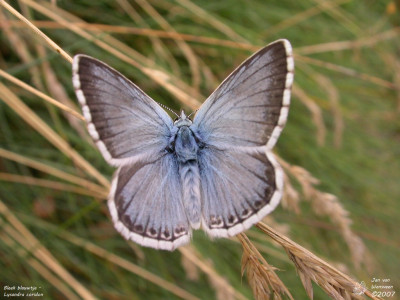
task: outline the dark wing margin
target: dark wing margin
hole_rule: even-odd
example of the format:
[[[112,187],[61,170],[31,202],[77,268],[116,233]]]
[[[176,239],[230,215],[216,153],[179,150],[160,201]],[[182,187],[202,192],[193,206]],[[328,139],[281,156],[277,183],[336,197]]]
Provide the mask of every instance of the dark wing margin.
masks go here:
[[[149,161],[160,156],[160,152],[164,150],[167,145],[173,124],[172,120],[164,110],[138,87],[117,71],[100,61],[91,57],[83,55],[75,55],[73,62],[73,83],[77,97],[81,105],[83,114],[86,120],[89,133],[104,157],[112,165],[117,166],[138,161]]]
[[[114,176],[108,201],[109,208],[115,228],[120,232],[122,236],[143,246],[172,251],[176,248],[189,242],[191,237],[191,229],[182,202],[182,190],[177,163],[172,154],[167,154],[152,164],[135,163],[134,165],[122,166],[118,169]]]
[[[293,81],[294,67],[292,48],[289,41],[283,39],[270,44],[257,52],[245,61],[228,76],[203,104],[195,116],[194,121],[194,126],[201,135],[204,143],[213,145],[221,149],[235,147],[249,147],[266,146],[268,150],[272,149],[286,123],[289,109],[291,89]]]

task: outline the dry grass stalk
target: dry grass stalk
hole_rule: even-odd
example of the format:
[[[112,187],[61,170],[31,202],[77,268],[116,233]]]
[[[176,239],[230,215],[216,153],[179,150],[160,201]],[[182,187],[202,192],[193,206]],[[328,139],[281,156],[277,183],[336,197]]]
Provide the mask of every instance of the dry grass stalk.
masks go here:
[[[325,5],[319,4],[316,6],[310,8],[285,19],[279,23],[271,27],[269,27],[267,31],[263,34],[263,38],[266,38],[274,34],[287,28],[292,27],[299,23],[312,17],[336,6],[344,4],[350,2],[350,0],[336,0],[334,1],[327,1]]]
[[[67,112],[79,119],[84,121],[84,117],[77,111],[57,101],[38,90],[20,80],[13,76],[7,73],[2,70],[0,70],[0,76],[6,79],[33,94],[41,98],[51,104],[59,108],[63,111]]]
[[[237,236],[243,247],[242,264],[241,272],[243,277],[244,272],[246,271],[248,281],[252,289],[254,297],[258,300],[277,299],[282,299],[282,296],[286,296],[291,299],[293,299],[288,289],[276,274],[275,272],[276,268],[271,266],[262,256],[254,245],[250,241],[244,233],[242,233]]]
[[[155,52],[156,57],[159,57],[160,59],[168,64],[171,70],[171,73],[175,75],[181,79],[182,75],[179,64],[169,49],[159,37],[155,36],[148,36],[148,37],[152,44]],[[135,23],[139,25],[140,28],[145,28],[151,30],[149,25],[141,15],[136,10],[131,3],[127,0],[117,0],[117,2],[125,12]]]
[[[332,113],[334,121],[334,138],[333,142],[335,147],[338,148],[341,146],[343,130],[344,130],[344,123],[339,100],[340,94],[338,90],[330,79],[326,76],[320,73],[315,71],[308,65],[300,63],[298,67],[302,69],[302,71],[308,74],[316,83],[321,89],[325,90],[327,99],[329,101],[331,113]]]
[[[325,9],[325,13],[329,15],[334,19],[336,19],[339,24],[343,24],[345,28],[351,32],[356,36],[359,36],[363,34],[362,30],[352,16],[345,11],[339,6],[335,6],[331,5],[331,1],[321,0],[312,0],[316,3]]]
[[[200,277],[199,269],[196,264],[186,257],[186,255],[182,255],[181,258],[181,264],[186,274],[186,277],[192,281],[198,281]]]
[[[215,291],[215,299],[218,300],[234,300],[235,298],[234,294],[230,293],[232,292],[228,290],[226,288],[227,283],[229,285],[228,281],[224,278],[223,279],[223,280],[216,281],[212,280],[213,279],[209,277],[209,283],[213,288]]]
[[[153,61],[148,59],[127,45],[112,37],[102,34],[101,40],[96,36],[90,34],[80,27],[75,25],[76,22],[84,23],[83,21],[61,9],[52,7],[47,7],[45,3],[36,3],[35,1],[27,0],[20,0],[25,4],[37,11],[67,27],[73,32],[90,41],[112,54],[116,57],[137,68],[149,77],[167,90],[179,100],[187,106],[193,109],[197,109],[201,104],[195,99],[203,98],[197,92],[181,80],[157,66],[156,70]]]
[[[189,45],[182,39],[179,38],[174,40],[188,61],[192,76],[192,86],[197,92],[200,85],[201,77],[200,75],[199,60]],[[172,32],[176,32],[175,30],[162,15],[158,13],[156,9],[151,6],[148,1],[144,0],[136,0],[137,3],[145,10],[148,15],[152,17],[155,22],[159,24],[160,27],[166,31]]]
[[[47,42],[48,45],[53,48],[56,52],[60,53],[63,57],[71,63],[72,63],[72,59],[66,52],[50,39],[42,32],[28,20],[16,10],[11,6],[3,0],[0,0],[0,4],[16,17],[22,21],[23,22],[38,35]]]
[[[284,183],[285,181],[284,187],[284,191],[283,196],[281,201],[284,208],[294,212],[297,214],[301,213],[300,212],[300,206],[299,208],[300,197],[299,193],[293,186],[289,178],[285,173],[284,175]],[[280,160],[282,160],[281,157]]]
[[[65,141],[39,117],[24,103],[12,92],[7,87],[0,83],[0,98],[27,123],[31,126],[57,148],[68,157],[72,159],[77,165],[95,178],[104,186],[108,189],[110,185],[109,181],[96,169]]]
[[[7,219],[11,226],[5,227],[11,230],[8,235],[22,245],[28,253],[32,253],[36,258],[61,278],[63,283],[67,283],[80,295],[82,299],[97,299],[93,296],[91,297],[85,294],[80,285],[67,271],[62,268],[47,249],[43,247],[40,243],[29,231],[8,209],[0,200],[0,215],[2,215]],[[56,232],[54,227],[54,231],[66,240],[76,245],[81,247],[90,252],[143,278],[183,299],[194,300],[198,300],[198,298],[174,284],[169,282],[158,276],[98,246],[83,239],[77,237],[65,231],[60,231],[58,227]],[[67,297],[67,299],[75,299],[72,297]],[[54,278],[54,274],[50,275]],[[48,280],[52,283],[54,281]],[[15,229],[11,228],[12,225]]]
[[[381,55],[381,58],[384,60],[387,67],[391,72],[393,78],[393,82],[396,87],[397,99],[397,108],[393,117],[396,120],[400,111],[400,72],[397,71],[400,70],[400,60],[398,56],[390,53],[386,53],[385,55]],[[397,32],[400,33],[400,28],[398,28]]]
[[[12,16],[8,16],[0,10],[0,25],[2,28],[4,33],[7,37],[7,39],[15,50],[15,52],[23,62],[28,64],[32,61],[32,57],[29,51],[28,42],[24,38],[22,32],[13,27],[8,18]],[[29,70],[33,85],[42,90],[43,90],[43,85],[41,80],[40,73],[38,66],[34,65],[29,68]],[[22,22],[18,21],[20,23],[25,27],[27,26]]]
[[[4,203],[0,199],[0,215],[4,217],[11,226],[3,226],[7,235],[23,247],[26,251],[34,256],[39,261],[55,274],[60,277],[61,281],[69,285],[82,299],[97,299],[94,295],[82,285],[66,270],[62,266],[53,256],[35,237],[12,213]]]
[[[73,25],[89,31],[98,33],[99,32],[106,33],[104,32],[123,34],[130,34],[144,36],[151,38],[155,37],[165,39],[181,39],[189,42],[193,42],[205,44],[252,51],[256,51],[260,49],[260,46],[247,43],[242,43],[223,39],[204,36],[199,36],[183,33],[160,30],[138,27],[115,25],[93,23],[75,22],[70,21],[74,24]],[[35,21],[31,21],[33,25],[39,28],[51,29],[70,28],[57,22],[44,20],[37,20]],[[9,24],[17,28],[26,26],[21,21],[14,21],[7,20],[4,24]],[[180,74],[179,73],[171,72],[174,74]],[[127,0],[118,0],[122,2]],[[0,23],[0,26],[5,26]]]
[[[5,181],[19,183],[27,184],[28,185],[41,187],[68,192],[71,192],[100,199],[106,198],[109,192],[96,191],[92,191],[85,188],[80,187],[55,181],[26,176],[0,172],[0,181]]]
[[[17,243],[12,237],[7,235],[8,234],[15,236],[18,233],[9,226],[4,224],[4,223],[0,218],[0,227],[4,230],[0,234],[1,241],[5,244],[17,254],[24,262],[29,264],[34,270],[50,283],[64,295],[66,299],[77,300],[81,299],[71,290],[71,288],[66,284],[53,275],[50,270],[46,268],[46,265],[41,264],[40,261],[32,257],[29,252],[17,244]]]
[[[218,274],[214,267],[212,266],[212,262],[207,260],[203,258],[199,252],[191,245],[186,245],[188,246],[177,248],[185,258],[189,260],[208,276],[209,282],[214,288],[216,292],[216,298],[219,300],[225,300],[238,299],[242,300],[247,299],[240,292],[233,288],[225,278]]]
[[[290,225],[286,223],[281,223],[277,222],[273,216],[269,215],[266,215],[262,220],[262,222],[272,227],[279,232],[287,236],[291,235],[290,234]],[[260,235],[263,236],[263,234]]]
[[[295,177],[300,184],[304,195],[307,200],[311,201],[312,208],[317,215],[329,217],[335,224],[339,226],[340,231],[350,250],[352,256],[352,260],[356,268],[359,268],[362,262],[368,262],[368,256],[366,248],[360,237],[357,236],[351,229],[352,221],[349,216],[349,212],[342,206],[336,196],[318,190],[313,186],[320,182],[315,178],[305,169],[297,166],[291,166],[290,171]]]
[[[308,171],[301,167],[297,166],[292,166],[285,161],[278,157],[278,159],[283,168],[297,180],[301,186],[305,199],[311,201],[312,208],[317,215],[326,216],[330,218],[338,227],[351,252],[353,262],[356,268],[360,267],[363,262],[368,269],[372,269],[373,261],[360,237],[355,234],[351,229],[352,221],[349,216],[349,212],[342,206],[336,196],[318,190],[313,186],[319,184],[319,180],[312,176]]]
[[[337,89],[332,82],[328,77],[321,74],[315,75],[315,80],[320,84],[318,85],[322,87],[326,90],[328,98],[330,102],[331,110],[333,115],[334,121],[334,145],[336,148],[340,148],[342,143],[342,138],[344,126],[343,116],[341,112],[339,100],[339,93]]]
[[[224,34],[232,40],[238,42],[250,44],[247,40],[238,34],[227,25],[220,21],[209,13],[189,0],[176,0],[180,5],[190,11],[195,16],[202,19],[206,23],[212,26],[217,30]]]
[[[62,103],[67,107],[69,107],[75,111],[78,111],[78,108],[75,102],[70,99],[65,89],[64,85],[60,83],[48,60],[44,59],[41,66],[42,72],[45,82],[46,87],[52,97]],[[62,109],[62,113],[67,120],[71,127],[79,134],[81,138],[87,141],[91,141],[88,136],[87,131],[82,124],[81,120],[84,120],[83,116],[79,114],[79,119],[75,118]],[[46,58],[46,49],[41,45],[37,45],[38,56],[42,58]]]
[[[265,242],[265,236],[263,233],[251,230],[248,230],[245,235],[252,239],[252,243],[259,252],[261,253],[280,260],[284,262],[289,262],[289,260],[285,254],[284,254],[278,249],[272,246],[266,245]],[[236,238],[231,240],[234,241],[238,243],[240,243],[239,239]],[[273,241],[271,242],[276,245],[280,246],[279,244]],[[256,240],[260,240],[262,242],[254,241]]]
[[[57,231],[57,234],[64,239],[72,243],[73,244],[83,248],[87,251],[112,263],[115,265],[135,274],[183,299],[194,300],[198,300],[200,299],[185,290],[155,274],[154,274],[143,268],[129,261],[90,242],[84,239],[78,237],[66,231]]]
[[[15,153],[4,149],[0,148],[0,157],[11,160],[24,165],[28,167],[33,168],[40,171],[53,176],[80,186],[88,190],[102,194],[107,193],[107,190],[103,187],[81,177],[70,174],[66,172],[53,167],[49,165],[21,155]]]
[[[303,104],[308,108],[312,115],[312,119],[316,127],[317,131],[317,141],[320,146],[324,145],[326,133],[326,128],[323,121],[322,113],[321,109],[309,95],[302,89],[296,84],[294,84],[293,87],[293,92],[294,96],[298,97]]]
[[[285,250],[290,258],[294,263],[300,278],[307,293],[310,298],[313,299],[312,281],[319,285],[331,298],[339,300],[344,299],[357,299],[358,296],[353,292],[359,287],[359,283],[330,265],[307,250],[283,235],[277,232],[265,224],[259,222],[256,226],[266,234],[281,245]],[[374,296],[369,290],[365,290],[364,294],[372,299],[382,299]]]
[[[300,55],[295,52],[295,58],[298,62],[302,62],[314,65],[330,70],[349,76],[357,78],[386,88],[393,89],[397,89],[396,85],[389,81],[370,75],[358,72],[352,69],[343,66],[320,60],[305,56]]]
[[[359,39],[347,41],[340,41],[324,43],[300,47],[296,48],[296,53],[303,55],[335,51],[340,51],[352,49],[357,49],[363,47],[371,47],[380,42],[387,40],[393,39],[398,37],[400,33],[400,28],[393,28],[386,31],[378,33],[378,34],[361,38]]]

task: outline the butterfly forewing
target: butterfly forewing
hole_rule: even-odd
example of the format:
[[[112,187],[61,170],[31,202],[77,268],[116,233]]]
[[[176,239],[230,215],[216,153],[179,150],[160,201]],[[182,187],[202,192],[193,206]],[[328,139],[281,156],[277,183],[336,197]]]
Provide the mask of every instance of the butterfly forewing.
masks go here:
[[[290,100],[290,91],[293,79],[293,61],[290,43],[286,40],[281,40],[267,46],[256,53],[239,66],[211,95],[196,114],[194,120],[194,124],[198,129],[199,133],[203,135],[204,142],[222,148],[229,148],[233,146],[251,147],[268,145],[268,149],[272,149],[280,133],[286,122]]]
[[[155,160],[167,145],[173,123],[171,118],[159,105],[120,73],[103,63],[93,58],[77,54],[74,58],[73,67],[73,83],[78,99],[82,106],[82,110],[88,125],[88,130],[94,140],[107,161],[114,165],[121,165],[125,163],[143,160]]]

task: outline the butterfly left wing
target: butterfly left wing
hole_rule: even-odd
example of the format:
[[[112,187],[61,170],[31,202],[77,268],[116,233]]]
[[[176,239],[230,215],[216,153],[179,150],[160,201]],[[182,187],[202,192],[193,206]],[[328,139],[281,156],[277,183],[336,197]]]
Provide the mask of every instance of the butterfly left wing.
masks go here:
[[[112,165],[117,166],[138,161],[150,161],[160,156],[167,146],[173,125],[172,120],[164,110],[138,87],[119,72],[102,62],[86,55],[75,55],[73,63],[73,83],[77,97],[82,107],[83,114],[86,120],[89,133],[98,147],[106,161]]]
[[[100,61],[84,55],[76,55],[73,61],[73,84],[91,135],[106,160],[111,164],[119,167],[114,176],[108,202],[109,209],[116,229],[126,238],[134,241],[142,245],[159,249],[171,250],[190,241],[191,231],[182,202],[182,187],[175,158],[166,149],[170,138],[174,133],[173,121],[161,107],[134,84],[117,71]]]
[[[133,165],[121,166],[115,174],[112,183],[108,204],[109,208],[115,228],[127,239],[132,240],[141,245],[158,249],[171,250],[190,241],[191,233],[191,229],[182,202],[182,187],[179,174],[177,162],[172,153],[167,153],[155,162],[149,164],[143,163],[136,163]]]
[[[248,228],[260,220],[277,206],[282,195],[283,173],[274,156],[270,151],[276,142],[286,122],[290,101],[290,90],[292,85],[294,66],[291,45],[287,40],[280,40],[267,46],[256,53],[239,66],[212,94],[202,106],[195,116],[192,128],[205,146],[199,151],[199,165],[201,181],[202,215],[202,226],[211,236],[224,237],[232,236]]]

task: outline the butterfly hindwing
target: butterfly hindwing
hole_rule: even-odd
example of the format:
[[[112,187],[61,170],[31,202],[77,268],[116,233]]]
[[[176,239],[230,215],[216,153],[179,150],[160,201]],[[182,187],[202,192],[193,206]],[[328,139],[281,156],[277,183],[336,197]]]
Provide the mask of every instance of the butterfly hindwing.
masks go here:
[[[137,163],[133,165],[121,166],[117,171],[113,179],[108,204],[115,227],[126,239],[132,240],[142,245],[158,249],[171,250],[190,241],[191,231],[182,202],[182,187],[179,176],[177,163],[172,154],[165,154],[164,156],[151,164]]]
[[[172,120],[164,110],[138,87],[117,71],[98,60],[84,55],[75,55],[73,63],[73,84],[85,118],[87,122],[88,131],[106,160],[111,164],[117,166],[131,162],[143,160],[151,160],[158,157],[160,152],[164,150],[167,145],[173,124]]]
[[[208,148],[207,151],[202,151],[199,156],[200,173],[202,182],[201,187],[202,202],[203,228],[210,236],[223,237],[233,236],[249,228],[276,207],[282,194],[283,180],[283,174],[273,155],[262,151],[239,152],[234,150],[221,150]]]

